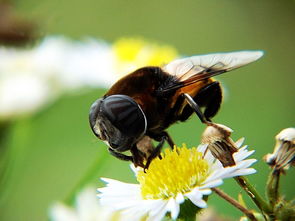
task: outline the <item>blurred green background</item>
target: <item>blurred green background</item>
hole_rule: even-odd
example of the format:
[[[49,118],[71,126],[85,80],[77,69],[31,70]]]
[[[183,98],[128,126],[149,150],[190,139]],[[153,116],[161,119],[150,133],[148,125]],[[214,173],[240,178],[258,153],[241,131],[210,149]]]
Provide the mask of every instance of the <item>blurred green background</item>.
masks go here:
[[[218,77],[226,89],[226,98],[218,115],[214,118],[215,122],[225,124],[234,130],[233,137],[235,140],[245,135],[247,145],[256,150],[255,157],[260,161],[253,166],[259,171],[249,178],[262,194],[269,170],[261,158],[267,153],[271,152],[274,145],[274,137],[281,129],[294,126],[295,114],[294,77],[295,2],[291,0],[278,1],[274,0],[241,1],[227,0],[202,1],[198,0],[143,1],[139,0],[84,0],[26,0],[15,2],[17,12],[26,17],[38,21],[43,35],[59,34],[78,39],[89,36],[105,40],[111,43],[120,37],[139,36],[149,40],[172,45],[183,55],[205,54],[211,52],[257,49],[265,50],[265,56],[257,62],[246,67]],[[129,169],[129,164],[115,159],[108,154],[105,144],[96,140],[88,125],[88,113],[91,103],[104,93],[103,88],[64,96],[38,114],[14,122],[9,132],[6,144],[13,156],[9,171],[8,180],[4,190],[4,197],[0,203],[0,220],[11,221],[27,220],[34,221],[47,220],[49,206],[54,202],[66,199],[89,170],[96,164],[96,175],[89,181],[95,186],[103,186],[98,177],[107,177],[135,183],[134,175]],[[198,145],[201,133],[204,127],[194,115],[188,122],[175,125],[168,130],[177,144],[186,143],[194,146]],[[241,214],[216,196],[210,196],[209,204],[222,213],[237,219]],[[282,178],[281,189],[287,199],[294,198],[294,170]],[[231,181],[227,179],[222,189],[236,197],[241,189]]]

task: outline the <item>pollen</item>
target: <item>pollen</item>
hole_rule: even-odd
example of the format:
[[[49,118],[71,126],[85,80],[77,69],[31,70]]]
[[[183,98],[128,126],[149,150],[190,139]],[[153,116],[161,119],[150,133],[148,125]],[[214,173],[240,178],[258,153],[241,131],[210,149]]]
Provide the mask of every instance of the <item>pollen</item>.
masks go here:
[[[137,179],[141,186],[141,194],[144,199],[165,199],[173,197],[176,197],[178,193],[184,194],[191,191],[194,188],[201,184],[209,175],[209,166],[206,160],[202,159],[202,153],[198,152],[196,148],[187,148],[185,144],[181,147],[176,147],[172,150],[168,148],[161,155],[162,159],[158,158],[154,159],[151,163],[146,173],[139,171],[137,175]]]

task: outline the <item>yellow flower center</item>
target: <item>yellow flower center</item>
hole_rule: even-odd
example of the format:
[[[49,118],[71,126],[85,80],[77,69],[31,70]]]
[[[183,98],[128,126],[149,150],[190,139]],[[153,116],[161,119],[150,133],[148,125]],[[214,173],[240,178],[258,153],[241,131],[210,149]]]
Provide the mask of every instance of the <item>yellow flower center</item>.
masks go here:
[[[196,148],[189,149],[183,144],[182,148],[177,147],[172,150],[168,148],[161,155],[162,159],[157,158],[152,161],[146,173],[139,171],[137,175],[137,179],[141,186],[141,194],[144,199],[166,199],[172,197],[176,197],[179,192],[183,194],[192,190],[192,188],[196,187],[202,183],[209,175],[209,166],[206,160],[202,159],[202,153],[198,152]]]

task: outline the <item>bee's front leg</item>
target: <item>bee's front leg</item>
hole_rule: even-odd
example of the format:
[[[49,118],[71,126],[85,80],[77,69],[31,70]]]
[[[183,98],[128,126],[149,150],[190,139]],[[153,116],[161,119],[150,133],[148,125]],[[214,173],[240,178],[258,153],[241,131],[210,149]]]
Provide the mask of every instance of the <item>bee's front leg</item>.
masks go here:
[[[167,138],[164,136],[163,136],[160,142],[157,146],[153,151],[150,156],[149,156],[145,165],[144,166],[144,173],[146,169],[148,169],[149,166],[153,159],[157,157],[158,156],[160,156],[160,153],[165,141]]]
[[[143,168],[144,168],[144,157],[142,152],[138,150],[136,145],[134,145],[130,150],[130,151],[132,155],[132,159],[133,159],[132,161],[135,166],[135,167],[139,166]]]
[[[114,150],[110,148],[108,148],[108,150],[112,156],[113,156],[121,160],[128,161],[134,162],[133,161],[133,157],[131,156],[125,155],[121,153],[117,152]]]
[[[172,150],[175,146],[175,144],[171,137],[168,133],[169,132],[163,131],[163,134],[168,143]]]
[[[159,143],[147,159],[147,161],[144,167],[144,171],[148,168],[153,159],[157,157],[158,156],[161,160],[161,156],[160,153],[165,141],[167,141],[172,150],[173,149],[175,145],[172,139],[169,134],[165,131],[164,131],[160,134],[156,136],[154,134],[153,139],[160,141]]]
[[[171,137],[168,133],[169,132],[163,131],[158,134],[150,133],[149,136],[153,139],[159,142],[162,142],[164,138],[165,141],[166,140],[171,148],[172,149],[174,148],[175,144]]]

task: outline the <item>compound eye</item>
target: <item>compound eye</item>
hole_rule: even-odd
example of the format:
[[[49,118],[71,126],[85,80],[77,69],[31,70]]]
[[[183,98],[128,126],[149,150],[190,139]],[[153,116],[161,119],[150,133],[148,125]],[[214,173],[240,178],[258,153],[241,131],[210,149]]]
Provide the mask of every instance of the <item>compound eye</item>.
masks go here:
[[[140,106],[130,97],[125,95],[112,95],[105,98],[101,104],[101,109],[104,114],[116,128],[120,130],[124,134],[131,137],[138,137],[145,133],[147,125],[146,117]]]
[[[96,126],[97,128],[96,122],[98,115],[100,107],[102,100],[103,99],[99,99],[97,100],[91,105],[89,115],[89,120],[90,126],[93,132],[97,137],[101,139],[101,137],[100,130],[97,129]]]

